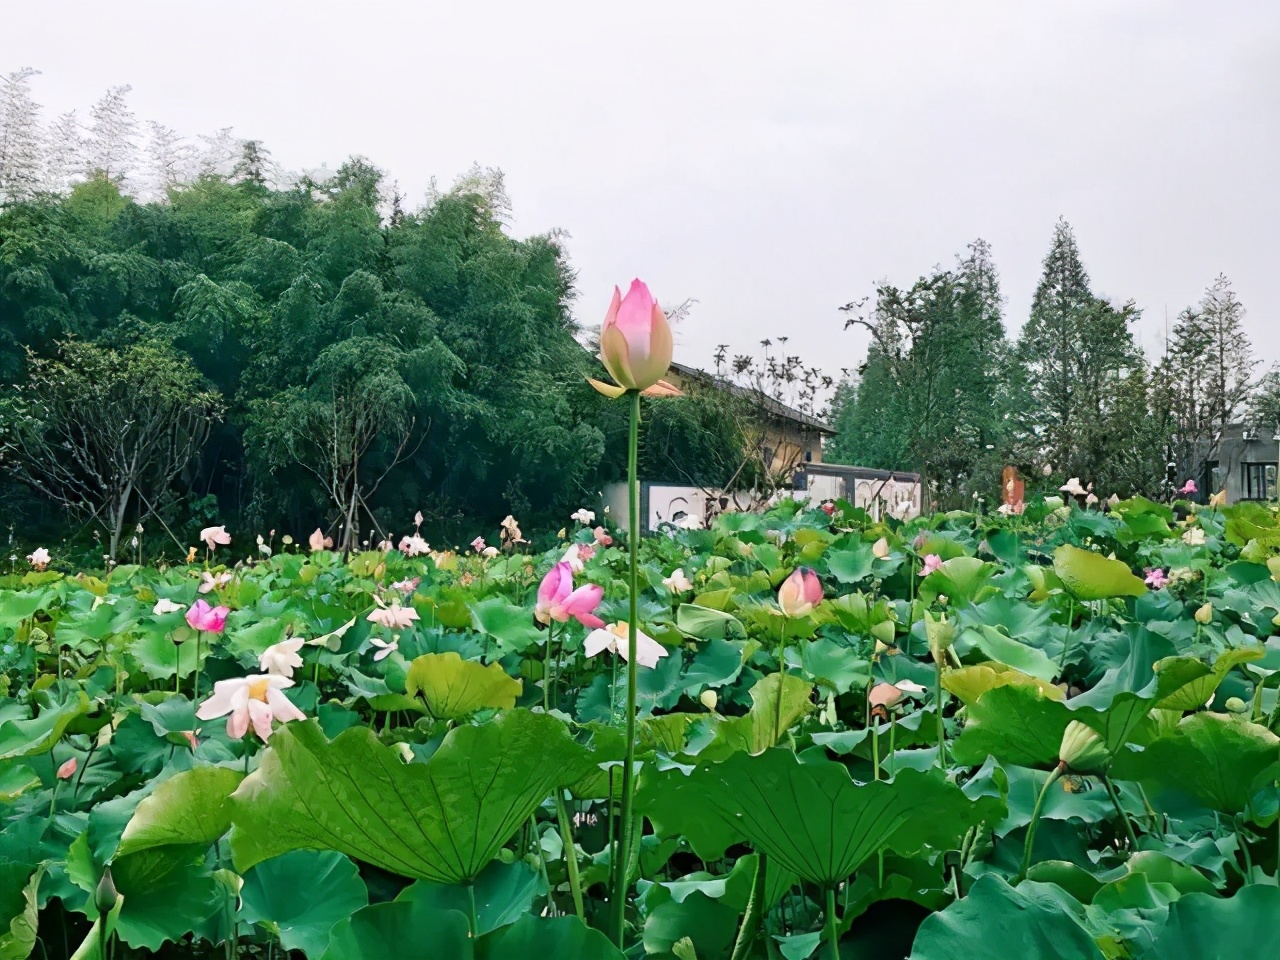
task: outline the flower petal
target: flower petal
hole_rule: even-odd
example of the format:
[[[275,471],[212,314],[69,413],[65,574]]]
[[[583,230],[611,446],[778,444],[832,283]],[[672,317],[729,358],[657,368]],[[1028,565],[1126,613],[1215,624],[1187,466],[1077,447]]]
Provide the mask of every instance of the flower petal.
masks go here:
[[[196,713],[196,717],[203,720],[215,719],[232,711],[238,703],[248,700],[248,690],[246,681],[238,678],[215,682],[213,694],[201,704]]]
[[[255,733],[265,744],[271,737],[273,713],[272,709],[268,704],[258,700],[250,700],[248,704],[248,713]]]

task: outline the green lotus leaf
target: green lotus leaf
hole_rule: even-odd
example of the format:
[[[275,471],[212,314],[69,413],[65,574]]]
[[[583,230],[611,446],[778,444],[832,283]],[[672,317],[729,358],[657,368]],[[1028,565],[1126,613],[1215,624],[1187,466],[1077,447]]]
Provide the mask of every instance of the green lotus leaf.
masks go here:
[[[89,711],[90,703],[88,696],[82,691],[77,691],[75,695],[60,704],[42,709],[36,717],[30,717],[28,708],[12,700],[0,701],[0,761],[46,752],[56,743],[73,720]]]
[[[1015,890],[996,875],[986,875],[977,881],[963,899],[957,900],[945,909],[925,918],[918,931],[909,960],[1009,960],[1013,958],[1070,958],[1074,960],[1104,960],[1104,954],[1076,916],[1063,910],[1057,901],[1037,897],[1035,891],[1041,884],[1025,883]]]
[[[327,948],[321,960],[372,960],[378,958],[401,960],[471,960],[474,956],[467,915],[454,910],[442,911],[415,900],[399,900],[365,906],[333,926]]]
[[[1059,674],[1059,664],[1040,649],[1012,638],[992,627],[985,625],[965,632],[964,639],[971,644],[971,649],[979,651],[990,660],[1000,663],[1045,682],[1054,680]]]
[[[744,839],[785,869],[813,883],[830,886],[845,880],[876,850],[889,846],[909,854],[926,844],[947,846],[970,827],[1003,813],[1003,805],[997,798],[970,799],[938,771],[902,770],[894,779],[858,784],[842,764],[827,759],[802,764],[790,750],[774,749],[755,756],[737,752],[724,762],[699,766],[687,775],[679,769],[646,772],[637,802],[661,837],[683,833],[702,860],[717,859],[733,843]]]
[[[397,901],[411,900],[440,911],[454,910],[467,915],[472,896],[476,905],[477,931],[481,935],[515,922],[530,911],[535,898],[547,892],[541,874],[522,859],[509,863],[494,860],[480,872],[471,889],[457,884],[441,884],[418,880],[407,887],[396,897]]]
[[[530,960],[530,958],[588,960],[624,960],[624,955],[598,930],[590,928],[575,916],[566,916],[549,918],[526,915],[517,922],[481,937],[475,948],[474,960]]]
[[[0,861],[0,920],[0,960],[26,960],[34,948],[37,940],[38,912],[38,889],[44,870],[44,866],[37,866],[33,871],[29,866],[8,861]]]
[[[491,655],[496,656],[511,653],[521,653],[537,645],[544,636],[536,627],[529,609],[517,606],[502,597],[491,597],[470,605],[475,629],[493,641]]]
[[[1280,915],[1280,888],[1270,885],[1251,885],[1241,888],[1232,898],[1226,899],[1204,893],[1195,893],[1185,896],[1170,906],[1167,920],[1150,948],[1139,955],[1139,960],[1232,960],[1239,957],[1261,957],[1272,955],[1276,945],[1276,917]]]
[[[962,556],[945,560],[940,567],[922,580],[920,586],[920,596],[928,601],[942,594],[954,605],[978,603],[985,594],[994,593],[994,588],[989,588],[990,581],[999,569],[994,565],[974,557]]]
[[[750,691],[752,706],[744,716],[721,719],[715,724],[711,741],[697,746],[696,751],[703,761],[723,759],[736,752],[758,754],[779,743],[794,724],[813,710],[812,698],[813,688],[805,679],[787,674],[773,673],[756,682]]]
[[[497,661],[484,665],[476,661],[463,660],[457,652],[420,655],[411,662],[405,680],[406,693],[411,697],[420,695],[434,717],[446,719],[455,719],[467,716],[482,708],[511,709],[522,690],[522,682],[509,677]]]
[[[731,614],[705,606],[686,603],[677,608],[676,624],[678,629],[687,636],[702,640],[725,639],[732,637],[746,637],[746,631],[741,622]]]
[[[1154,706],[1160,709],[1186,711],[1199,710],[1214,693],[1231,670],[1240,664],[1263,659],[1266,652],[1262,645],[1251,647],[1238,647],[1229,649],[1220,654],[1211,668],[1193,657],[1169,657],[1156,662],[1153,667],[1158,683],[1158,698]]]
[[[351,728],[329,742],[314,720],[279,726],[258,770],[245,779],[232,798],[232,851],[241,871],[267,858],[295,849],[333,849],[407,877],[445,883],[471,882],[547,796],[583,776],[590,767],[589,751],[572,740],[564,724],[552,716],[514,709],[481,726],[463,726],[451,730],[427,763],[405,763],[398,751],[381,744],[369,728]]]
[[[1142,578],[1135,575],[1125,563],[1065,543],[1055,551],[1053,557],[1054,571],[1066,587],[1080,600],[1099,600],[1125,596],[1140,596],[1148,591]]]
[[[368,892],[355,864],[344,855],[331,851],[297,850],[260,862],[246,872],[240,893],[241,903],[240,917],[243,922],[259,924],[277,936],[285,950],[300,950],[314,960],[325,952],[333,926],[368,904]]]
[[[872,573],[875,560],[871,544],[858,542],[847,548],[826,550],[825,557],[828,572],[839,582],[843,584],[856,583],[864,579]]]
[[[966,704],[972,704],[988,691],[998,687],[1012,685],[1029,687],[1037,690],[1047,698],[1061,700],[1065,698],[1065,694],[1056,686],[1044,680],[1026,674],[1003,663],[994,661],[945,671],[942,678],[943,687]]]
[[[230,810],[227,800],[245,777],[238,771],[222,767],[197,767],[177,774],[159,784],[150,795],[141,800],[124,829],[116,854],[117,858],[154,847],[176,845],[209,846],[222,837],[230,827]]]
[[[1138,780],[1149,786],[1183,793],[1216,811],[1233,815],[1246,811],[1254,795],[1280,765],[1280,738],[1263,726],[1213,713],[1202,712],[1187,717],[1179,723],[1172,733],[1159,736],[1138,752],[1124,752],[1118,756],[1112,772],[1117,778]]]

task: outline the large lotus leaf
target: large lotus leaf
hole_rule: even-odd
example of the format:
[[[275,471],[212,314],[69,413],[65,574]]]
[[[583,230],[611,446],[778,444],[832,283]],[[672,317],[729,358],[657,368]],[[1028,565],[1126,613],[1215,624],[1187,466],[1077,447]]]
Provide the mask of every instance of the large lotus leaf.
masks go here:
[[[243,780],[243,773],[223,767],[200,767],[179,773],[159,784],[150,795],[141,800],[124,829],[116,856],[121,857],[157,846],[180,845],[209,846],[222,837],[230,827],[230,810],[227,800]]]
[[[1082,702],[1064,702],[1029,685],[1007,685],[992,688],[966,707],[966,725],[952,749],[958,763],[974,765],[982,763],[991,755],[1003,763],[1034,767],[1056,764],[1063,733],[1071,720],[1078,720],[1100,733],[1113,754],[1130,740],[1140,728],[1151,725],[1148,719],[1151,697],[1125,691],[1116,695],[1103,708],[1081,698]]]
[[[414,899],[372,904],[362,908],[333,926],[323,960],[373,960],[377,958],[400,960],[473,960],[473,952],[467,915],[454,910],[442,911]]]
[[[992,661],[1006,665],[1031,676],[1047,682],[1057,678],[1060,666],[1041,649],[1011,638],[993,627],[984,625],[972,630],[965,631],[960,640],[972,650],[976,650]]]
[[[31,868],[24,864],[16,864],[10,861],[0,861],[0,928],[0,960],[25,960],[34,948],[37,938],[38,912],[38,900],[37,893],[44,868],[40,866],[29,872]]]
[[[131,946],[156,950],[167,940],[177,940],[192,930],[217,907],[216,898],[221,888],[206,866],[206,851],[203,847],[162,845],[117,858],[112,864],[113,880],[124,901],[116,931],[120,939]]]
[[[926,844],[947,846],[971,826],[1003,813],[1003,803],[991,797],[973,801],[938,771],[902,770],[894,779],[858,784],[841,763],[825,760],[802,764],[791,751],[775,748],[755,757],[739,752],[723,762],[699,766],[687,775],[679,769],[647,773],[637,801],[661,837],[682,833],[703,860],[718,859],[733,842],[745,839],[784,868],[816,884],[833,885],[846,879],[871,854],[887,845],[908,854]]]
[[[995,593],[994,588],[988,589],[991,580],[998,570],[997,566],[973,557],[962,556],[944,561],[940,567],[922,580],[920,586],[920,596],[928,601],[939,595],[945,595],[953,605],[978,603],[985,594]]]
[[[406,692],[410,697],[421,695],[432,715],[438,718],[453,719],[464,717],[482,708],[511,709],[522,690],[522,682],[509,677],[497,661],[484,665],[476,661],[463,660],[457,652],[421,655],[412,661],[405,679]]]
[[[846,549],[831,549],[826,551],[825,556],[828,572],[839,582],[843,584],[855,583],[867,577],[872,573],[875,558],[871,544],[858,542]]]
[[[1254,540],[1266,547],[1280,545],[1280,529],[1277,525],[1277,516],[1265,505],[1246,501],[1226,507],[1223,512],[1226,516],[1225,536],[1228,541],[1238,546],[1243,546]]]
[[[232,850],[241,871],[266,858],[295,849],[333,849],[408,877],[446,883],[472,881],[544,799],[583,776],[590,767],[589,751],[573,741],[563,723],[552,716],[514,709],[481,726],[463,726],[451,730],[427,763],[405,763],[397,750],[384,746],[368,728],[351,728],[329,742],[314,721],[283,724],[274,735],[258,770],[248,777],[232,797]]]
[[[704,760],[718,760],[737,752],[757,754],[779,743],[793,724],[812,711],[812,686],[802,678],[786,674],[772,673],[758,681],[750,690],[752,706],[744,716],[723,719],[716,723],[709,743],[690,745],[690,752],[696,752]]]
[[[10,802],[20,796],[27,790],[41,785],[41,779],[33,767],[26,761],[17,759],[0,763],[0,802]]]
[[[1198,713],[1185,718],[1174,730],[1151,741],[1139,752],[1125,751],[1118,756],[1112,771],[1117,778],[1138,780],[1150,786],[1184,793],[1214,810],[1229,814],[1245,812],[1253,796],[1280,763],[1280,738],[1263,726],[1213,713]]]
[[[475,629],[493,641],[495,649],[490,652],[493,657],[510,653],[521,653],[539,643],[543,635],[536,627],[528,609],[513,605],[503,597],[492,597],[470,605]]]
[[[575,916],[541,917],[526,915],[517,922],[481,937],[475,948],[475,960],[527,960],[531,958],[577,960],[624,960],[624,955],[598,930],[590,928]]]
[[[334,925],[368,904],[368,892],[355,864],[344,855],[331,851],[297,850],[259,863],[244,873],[240,917],[243,922],[259,924],[278,937],[285,950],[300,950],[314,960],[325,952]]]
[[[799,647],[799,663],[805,673],[814,681],[823,686],[834,690],[836,694],[844,694],[854,687],[861,689],[866,687],[871,675],[871,665],[869,661],[854,655],[850,649],[827,637],[822,637],[809,642],[802,643]],[[791,657],[789,662],[794,663],[796,658]]]
[[[958,619],[961,626],[983,625],[997,628],[1009,637],[1026,642],[1038,642],[1053,631],[1052,620],[1053,608],[1043,605],[1030,604],[1018,599],[1000,595],[988,598],[978,605],[966,607],[959,612]]]
[[[1139,955],[1139,960],[1236,960],[1241,957],[1259,957],[1272,956],[1276,947],[1276,919],[1280,914],[1280,888],[1268,885],[1250,885],[1242,888],[1231,898],[1225,899],[1203,893],[1189,894],[1170,906],[1167,921],[1150,948]]]
[[[972,704],[988,691],[998,687],[1011,685],[1028,687],[1038,690],[1048,699],[1062,700],[1066,695],[1056,686],[1046,681],[1026,674],[1003,663],[993,661],[946,671],[941,679],[943,687],[966,704]]]
[[[1054,571],[1064,584],[1079,600],[1099,600],[1125,596],[1141,596],[1147,589],[1143,580],[1135,575],[1125,563],[1065,543],[1055,550],[1053,560]]]
[[[75,695],[60,704],[42,709],[38,716],[30,717],[27,708],[14,701],[0,702],[0,760],[33,755],[47,751],[56,743],[71,722],[88,711],[90,706],[89,697],[82,691],[77,691]]]
[[[1055,900],[1036,898],[1034,891],[1038,884],[1028,883],[1015,890],[997,876],[990,874],[979,879],[964,897],[940,912],[928,916],[920,926],[909,960],[1005,960],[1016,958],[1068,958],[1075,960],[1103,960],[1104,956],[1091,935],[1071,913],[1064,911]]]
[[[52,591],[46,588],[29,592],[7,591],[0,595],[0,629],[12,629],[44,607],[52,595]]]
[[[745,637],[747,633],[741,622],[731,614],[702,605],[686,603],[677,608],[676,627],[687,636],[702,640],[725,639],[732,636]]]
[[[476,905],[477,930],[480,935],[515,922],[529,912],[534,899],[547,891],[542,876],[522,859],[509,863],[494,861],[481,871],[470,892],[466,886],[418,881],[407,887],[396,897],[396,901],[413,900],[438,910],[454,910],[467,914],[472,896]]]
[[[1253,647],[1239,647],[1226,650],[1215,661],[1211,668],[1197,659],[1189,657],[1171,657],[1155,662],[1154,669],[1158,682],[1158,698],[1155,704],[1157,708],[1184,711],[1199,710],[1214,693],[1231,670],[1240,664],[1263,659],[1266,652],[1261,645]]]

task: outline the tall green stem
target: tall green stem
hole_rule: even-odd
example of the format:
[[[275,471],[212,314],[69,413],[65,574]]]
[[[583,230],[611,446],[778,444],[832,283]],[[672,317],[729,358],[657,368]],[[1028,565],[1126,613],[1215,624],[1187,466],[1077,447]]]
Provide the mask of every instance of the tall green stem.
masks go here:
[[[935,703],[939,767],[944,770],[947,768],[945,731],[943,712],[942,663],[936,659],[935,664]]]
[[[1037,798],[1027,830],[1023,859],[1018,877],[1019,881],[1025,878],[1030,866],[1035,836],[1041,811],[1049,790],[1065,771],[1065,765],[1059,764],[1049,775]]]
[[[544,712],[549,712],[551,703],[550,694],[552,679],[552,646],[554,638],[554,619],[548,626],[548,632],[544,657],[543,684],[543,704]]]
[[[757,937],[757,933],[762,916],[766,894],[766,872],[767,862],[765,852],[758,853],[757,869],[748,901],[733,949],[730,960],[747,960]]]
[[[557,789],[555,798],[557,817],[564,849],[568,879],[576,914],[579,919],[585,920],[584,904],[579,875],[577,856],[572,830],[572,826],[564,799],[562,790]]]
[[[640,415],[640,392],[632,391],[628,394],[630,401],[630,420],[628,458],[629,525],[628,538],[629,566],[629,605],[625,752],[623,772],[619,837],[614,847],[612,867],[613,871],[612,898],[614,939],[619,949],[623,949],[627,889],[628,885],[627,866],[634,828],[632,811],[633,801],[637,682],[638,581],[638,551],[640,534],[638,468],[638,434]]]
[[[835,905],[835,886],[829,886],[826,891],[826,927],[829,953],[831,960],[840,960],[840,956],[837,935],[837,923]]]
[[[1118,791],[1114,784],[1109,777],[1102,775],[1101,779],[1115,809],[1123,824],[1130,847],[1130,855],[1138,852],[1138,842],[1130,818],[1122,806]]]

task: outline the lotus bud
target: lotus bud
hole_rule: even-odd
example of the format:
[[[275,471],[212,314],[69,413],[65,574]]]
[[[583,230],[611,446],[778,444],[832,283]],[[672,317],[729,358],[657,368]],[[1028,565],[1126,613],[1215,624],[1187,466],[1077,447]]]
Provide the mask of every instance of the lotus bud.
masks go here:
[[[100,916],[106,917],[116,906],[120,898],[118,891],[113,881],[110,866],[106,866],[104,870],[102,876],[95,889],[94,896],[94,905]]]
[[[1211,603],[1206,602],[1195,611],[1194,618],[1197,623],[1202,625],[1206,625],[1212,622],[1213,616],[1213,607]]]
[[[624,299],[617,287],[602,327],[600,340],[601,360],[618,387],[592,381],[596,389],[608,396],[618,396],[627,391],[642,391],[654,385],[667,373],[671,363],[673,348],[672,334],[665,316],[645,284],[636,278]]]
[[[936,664],[945,665],[947,652],[955,641],[955,626],[947,620],[946,615],[942,614],[935,620],[926,609],[923,614],[928,643],[931,654]]]
[[[821,582],[813,570],[801,567],[794,570],[782,584],[778,592],[778,603],[785,616],[792,618],[801,618],[807,616],[821,601],[823,597]]]
[[[61,780],[68,780],[75,774],[78,764],[77,758],[73,756],[59,766],[56,772],[57,778]]]
[[[718,703],[718,693],[713,689],[706,689],[700,694],[699,699],[702,705],[710,711],[714,711]]]
[[[1064,732],[1058,756],[1060,763],[1079,773],[1091,773],[1102,769],[1112,758],[1105,742],[1097,731],[1079,721],[1070,721]]]
[[[890,554],[890,547],[886,538],[881,537],[872,545],[872,553],[878,559],[883,560],[888,558]]]
[[[1227,711],[1234,714],[1242,714],[1248,712],[1249,706],[1241,697],[1234,696],[1227,698],[1224,705]]]
[[[896,631],[895,624],[892,620],[884,620],[871,626],[870,631],[871,635],[875,638],[878,644],[882,644],[886,646],[890,646],[894,643]]]

